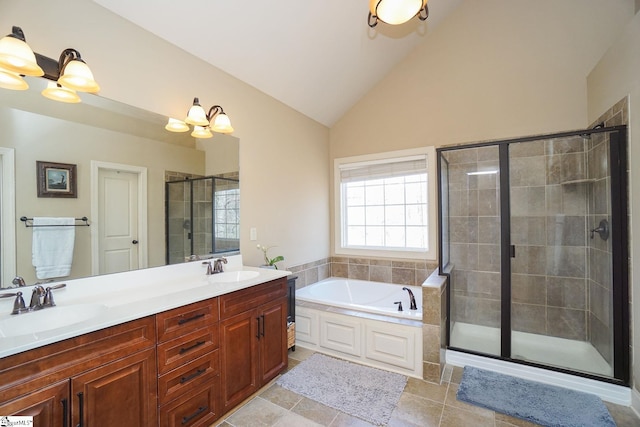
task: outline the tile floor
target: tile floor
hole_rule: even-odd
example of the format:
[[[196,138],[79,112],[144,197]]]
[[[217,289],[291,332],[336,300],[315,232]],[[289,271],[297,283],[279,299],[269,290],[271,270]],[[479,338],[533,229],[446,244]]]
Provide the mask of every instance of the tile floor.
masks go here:
[[[445,381],[440,385],[410,378],[397,406],[388,424],[391,427],[469,427],[528,427],[537,425],[532,423],[457,401],[456,392],[462,373],[462,368],[448,366],[445,371]],[[280,387],[272,383],[215,425],[221,427],[256,427],[260,426],[297,427],[327,426],[332,427],[371,427],[369,423],[340,412]],[[630,408],[607,403],[608,408],[619,427],[640,426],[640,420]],[[297,346],[295,352],[289,351],[289,370],[313,353],[311,351]]]

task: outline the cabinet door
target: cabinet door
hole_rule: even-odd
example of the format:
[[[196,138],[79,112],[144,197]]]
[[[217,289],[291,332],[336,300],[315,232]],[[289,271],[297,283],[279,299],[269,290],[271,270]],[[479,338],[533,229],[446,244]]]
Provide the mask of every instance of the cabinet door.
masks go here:
[[[74,401],[73,407],[73,425],[86,426],[102,426],[106,427],[119,426],[155,426],[157,422],[157,405],[155,353],[154,349],[148,349],[103,366],[71,379],[71,390]]]
[[[69,381],[65,380],[25,396],[0,405],[0,415],[14,415],[33,416],[33,426],[44,427],[68,427],[69,407]]]
[[[260,313],[260,366],[261,384],[265,384],[286,368],[288,363],[287,344],[287,333],[286,329],[287,321],[287,298],[281,298],[269,304],[262,305]]]
[[[222,387],[223,413],[235,406],[258,389],[258,323],[260,319],[256,310],[251,310],[224,320],[220,322],[221,379]]]

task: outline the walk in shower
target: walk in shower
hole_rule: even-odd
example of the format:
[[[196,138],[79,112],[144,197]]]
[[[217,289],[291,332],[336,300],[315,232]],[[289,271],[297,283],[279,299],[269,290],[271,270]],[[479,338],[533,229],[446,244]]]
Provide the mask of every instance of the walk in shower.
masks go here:
[[[166,215],[166,264],[184,263],[185,259],[193,255],[203,256],[239,250],[239,231],[240,203],[239,183],[238,179],[215,177],[205,177],[165,182]]]
[[[629,382],[629,347],[626,126],[606,127],[599,126],[591,130],[437,149],[440,193],[440,272],[449,276],[448,348],[624,384]]]

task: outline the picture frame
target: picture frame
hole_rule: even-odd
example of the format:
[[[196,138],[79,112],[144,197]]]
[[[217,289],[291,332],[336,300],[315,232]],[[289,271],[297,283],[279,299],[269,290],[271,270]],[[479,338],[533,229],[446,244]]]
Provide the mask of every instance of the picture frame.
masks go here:
[[[77,198],[77,166],[73,164],[60,163],[40,161],[36,161],[37,179],[37,197],[68,198]]]

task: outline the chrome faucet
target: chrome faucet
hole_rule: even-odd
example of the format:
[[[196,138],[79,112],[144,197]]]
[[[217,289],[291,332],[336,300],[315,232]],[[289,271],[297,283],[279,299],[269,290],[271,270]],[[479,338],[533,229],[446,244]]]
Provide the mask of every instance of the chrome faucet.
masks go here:
[[[214,263],[213,270],[213,274],[220,273],[224,272],[223,268],[223,264],[227,264],[227,262],[228,262],[226,258],[222,257],[215,260]]]
[[[410,301],[410,310],[417,310],[417,306],[414,294],[413,293],[409,288],[405,287],[401,288],[409,293]]]

